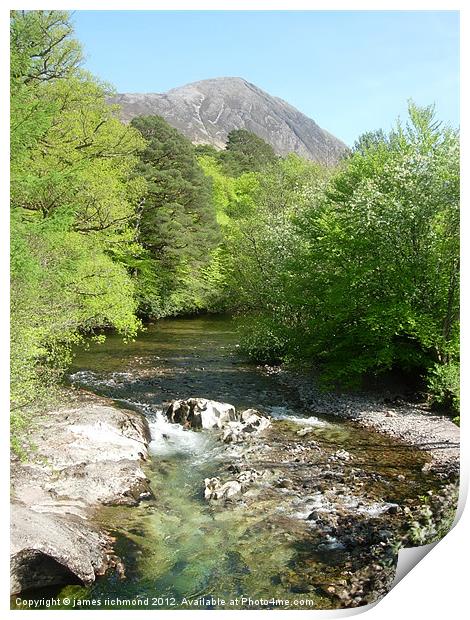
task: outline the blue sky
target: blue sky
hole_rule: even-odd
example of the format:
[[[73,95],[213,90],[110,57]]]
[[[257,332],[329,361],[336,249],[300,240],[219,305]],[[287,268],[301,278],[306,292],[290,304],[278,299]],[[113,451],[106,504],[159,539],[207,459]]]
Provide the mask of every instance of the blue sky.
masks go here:
[[[398,116],[405,117],[407,101],[410,97],[421,105],[435,103],[439,118],[455,126],[459,126],[459,17],[456,11],[141,11],[77,11],[72,15],[77,35],[83,44],[86,58],[85,66],[96,75],[114,85],[119,92],[161,92],[193,81],[220,76],[239,76],[284,99],[315,120],[318,124],[349,144],[365,131],[380,128],[388,130]]]

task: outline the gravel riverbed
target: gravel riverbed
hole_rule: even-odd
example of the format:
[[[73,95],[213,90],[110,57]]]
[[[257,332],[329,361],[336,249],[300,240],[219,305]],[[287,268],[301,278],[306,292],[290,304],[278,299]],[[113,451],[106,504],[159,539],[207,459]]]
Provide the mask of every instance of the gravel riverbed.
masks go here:
[[[314,414],[324,414],[352,421],[363,427],[373,429],[426,452],[430,455],[430,461],[425,467],[439,474],[443,477],[458,477],[460,465],[460,428],[447,417],[434,412],[424,403],[411,402],[404,398],[395,396],[391,397],[370,393],[351,394],[320,391],[313,376],[305,373],[294,372],[284,368],[265,366],[263,370],[270,375],[274,375],[280,383],[291,389],[295,389],[302,404]]]

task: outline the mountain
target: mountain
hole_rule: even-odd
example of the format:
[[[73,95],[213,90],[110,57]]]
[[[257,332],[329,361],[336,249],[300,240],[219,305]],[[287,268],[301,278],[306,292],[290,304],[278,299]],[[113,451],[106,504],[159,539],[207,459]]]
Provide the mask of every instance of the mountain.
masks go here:
[[[195,144],[210,144],[221,150],[225,146],[227,135],[231,130],[244,128],[256,134],[270,144],[278,155],[285,155],[292,151],[308,159],[328,164],[336,163],[347,148],[345,144],[317,125],[314,121],[280,98],[274,97],[252,84],[241,78],[221,77],[196,82],[170,90],[166,93],[130,94],[118,94],[110,100],[121,105],[121,118],[125,123],[140,115],[160,115],[170,124],[179,130]]]

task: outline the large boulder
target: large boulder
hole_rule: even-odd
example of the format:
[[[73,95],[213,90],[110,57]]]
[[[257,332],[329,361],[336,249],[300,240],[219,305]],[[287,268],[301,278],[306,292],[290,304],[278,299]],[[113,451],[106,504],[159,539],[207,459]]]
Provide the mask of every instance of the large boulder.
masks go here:
[[[234,406],[229,404],[201,398],[190,398],[186,400],[174,400],[167,409],[166,416],[170,422],[181,424],[187,428],[198,429],[222,429],[231,421],[237,420],[237,415]]]
[[[254,409],[248,409],[238,414],[233,405],[202,398],[190,398],[185,400],[173,400],[166,411],[167,419],[172,423],[178,423],[189,429],[215,429],[222,430],[222,440],[226,443],[236,443],[246,440],[250,434],[258,434],[271,425],[271,417]]]

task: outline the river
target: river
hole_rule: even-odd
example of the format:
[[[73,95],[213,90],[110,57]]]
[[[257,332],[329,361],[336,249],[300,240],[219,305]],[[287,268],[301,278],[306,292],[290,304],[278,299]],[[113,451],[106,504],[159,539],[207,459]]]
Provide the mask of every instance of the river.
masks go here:
[[[357,528],[393,529],[395,508],[410,505],[437,484],[420,470],[426,460],[423,454],[380,435],[302,408],[295,395],[281,386],[274,377],[243,361],[238,352],[236,332],[229,317],[203,317],[162,320],[148,327],[134,342],[124,344],[121,338],[111,334],[103,344],[93,343],[78,352],[69,378],[72,383],[113,399],[118,406],[133,407],[148,417],[152,431],[151,460],[147,471],[155,498],[134,507],[105,507],[98,518],[116,538],[116,552],[125,560],[125,580],[111,572],[88,588],[76,585],[47,590],[49,594],[75,599],[77,608],[89,608],[90,601],[98,599],[100,608],[132,607],[145,608],[303,608],[327,609],[341,606],[338,599],[329,595],[328,583],[336,587],[361,564],[354,547],[328,534],[306,515],[315,510],[351,524],[351,536],[358,538],[358,548],[376,547],[377,539],[362,541]],[[245,500],[222,507],[203,499],[204,478],[221,474],[234,457],[211,432],[193,432],[168,423],[163,413],[169,400],[196,396],[231,403],[238,409],[254,407],[275,418],[267,441],[278,442],[267,458],[266,453],[254,455],[253,462],[270,471],[289,472],[296,485],[299,479],[304,491],[272,488],[267,483],[259,496],[248,493]],[[301,441],[298,431],[304,429],[314,458],[281,463],[284,448],[295,451]]]

